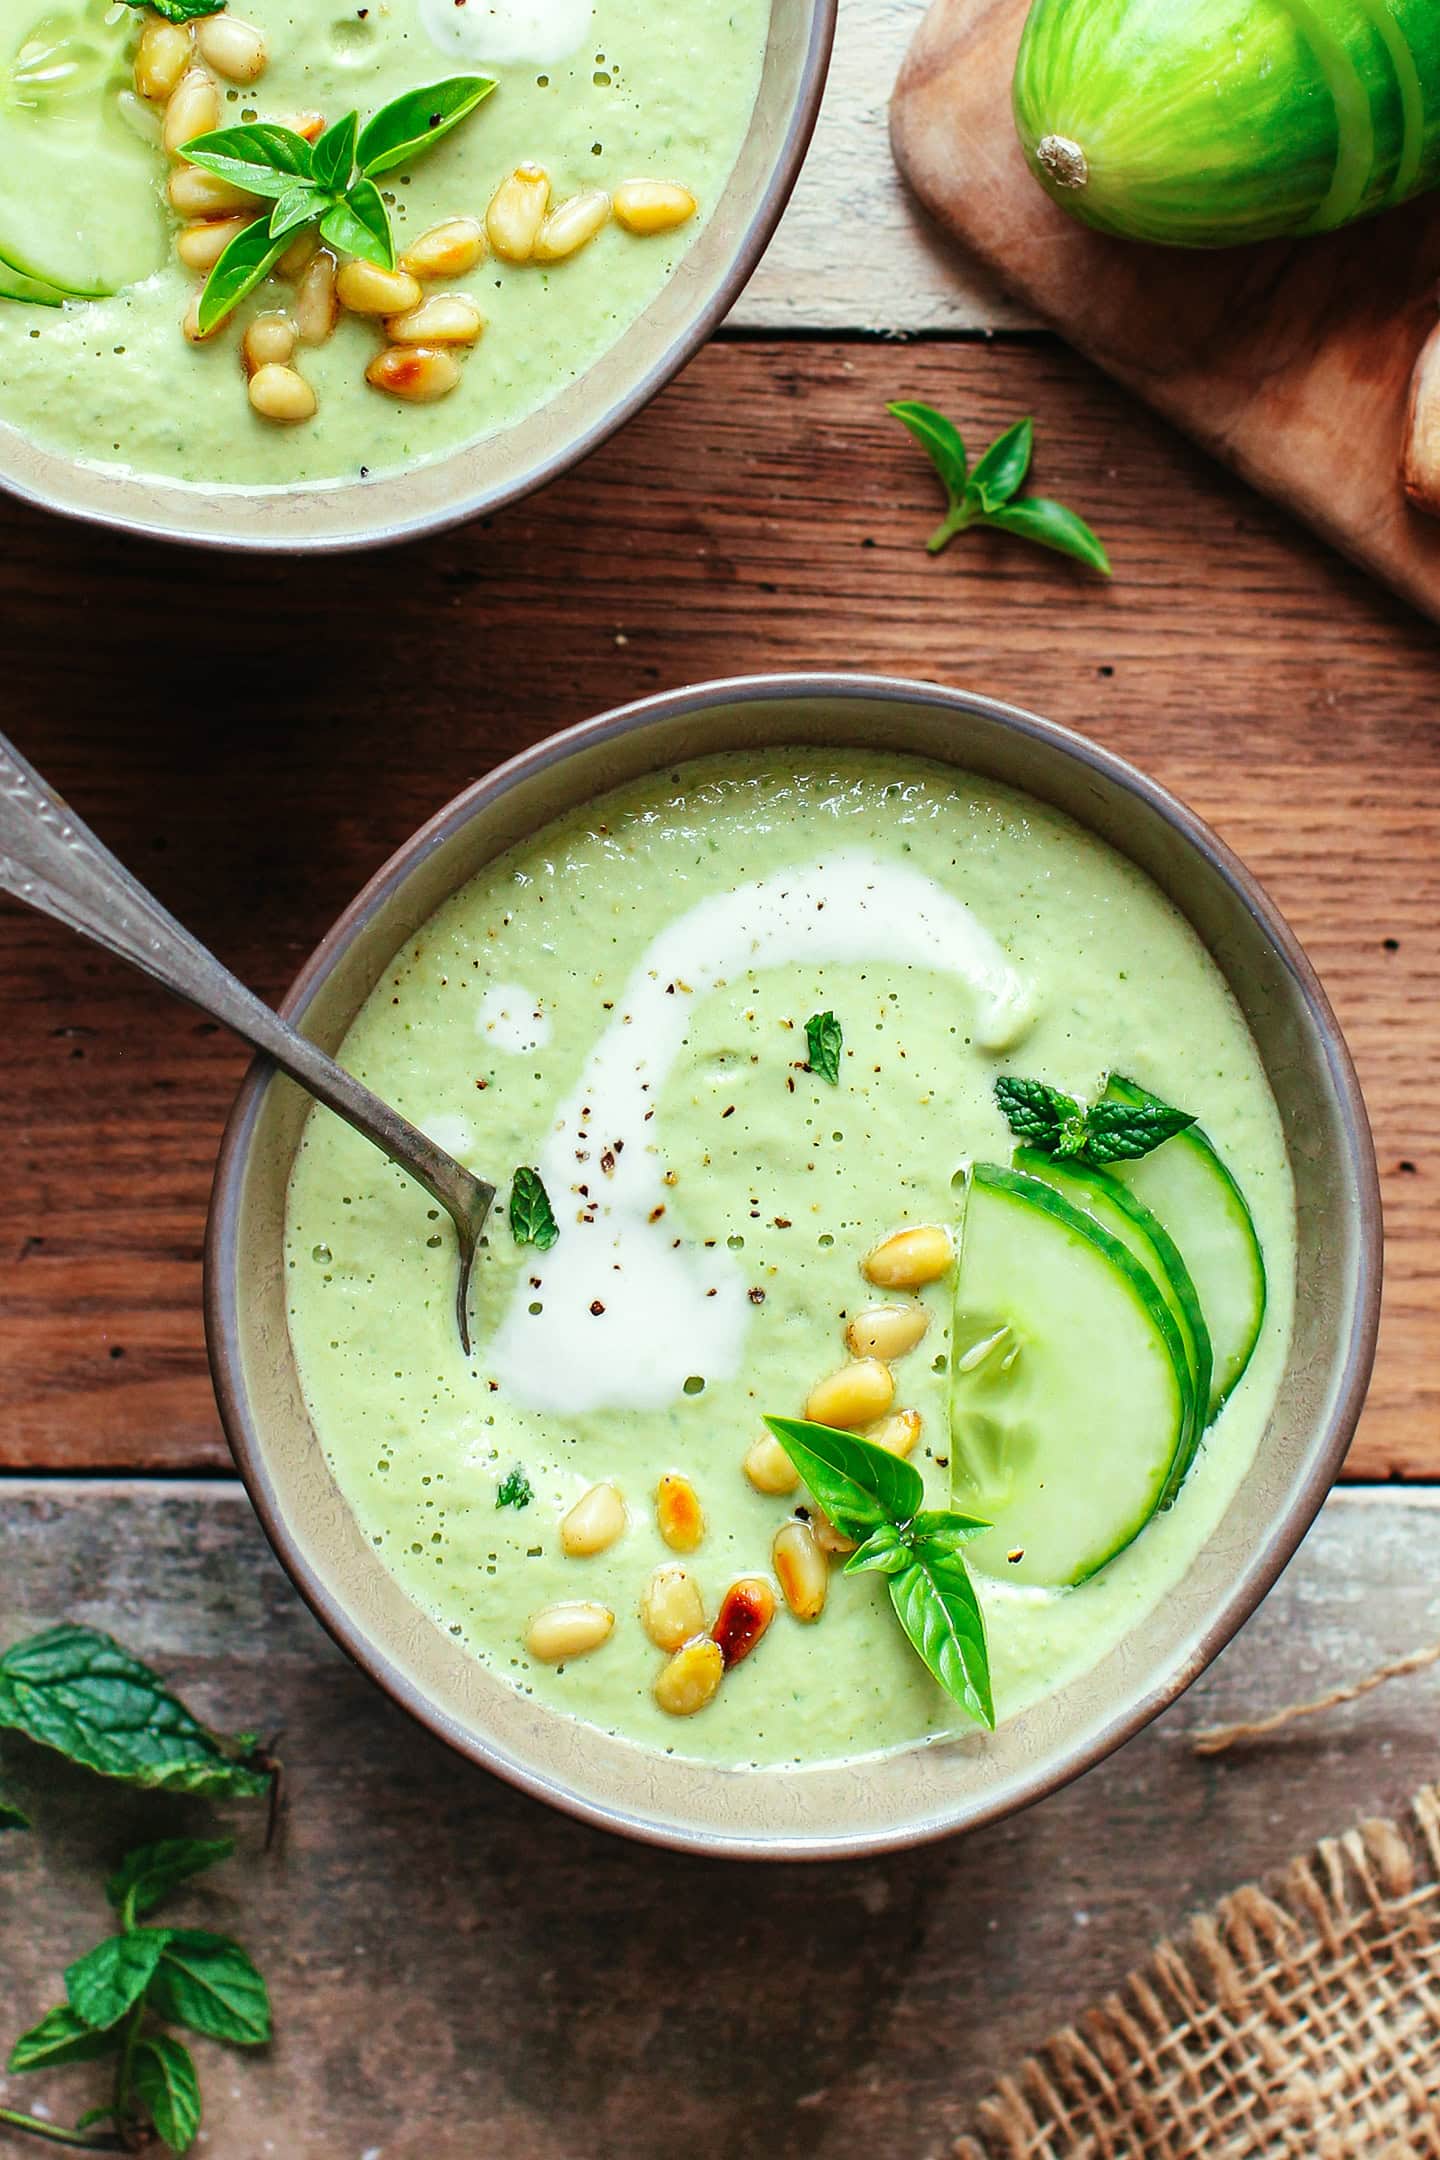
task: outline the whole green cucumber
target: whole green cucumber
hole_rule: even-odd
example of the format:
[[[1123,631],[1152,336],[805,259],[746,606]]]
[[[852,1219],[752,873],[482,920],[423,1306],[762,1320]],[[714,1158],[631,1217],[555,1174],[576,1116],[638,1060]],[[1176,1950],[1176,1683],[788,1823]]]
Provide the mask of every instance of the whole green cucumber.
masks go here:
[[[1440,0],[1034,0],[1022,37],[1012,89],[1017,128],[1031,169],[1056,202],[1089,225],[1126,237],[1202,249],[1327,230],[1398,204],[1440,182]]]

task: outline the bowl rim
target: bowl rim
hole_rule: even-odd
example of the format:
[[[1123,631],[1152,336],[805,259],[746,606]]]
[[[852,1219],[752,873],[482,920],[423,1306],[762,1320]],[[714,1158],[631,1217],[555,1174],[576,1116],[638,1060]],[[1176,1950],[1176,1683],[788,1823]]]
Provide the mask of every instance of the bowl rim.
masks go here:
[[[205,1333],[221,1419],[238,1471],[272,1548],[308,1607],[343,1651],[402,1708],[466,1758],[574,1818],[660,1846],[710,1857],[778,1860],[854,1858],[900,1850],[991,1822],[1045,1798],[1096,1766],[1176,1700],[1220,1653],[1267,1595],[1308,1532],[1338,1475],[1364,1404],[1378,1335],[1383,1264],[1383,1231],[1378,1170],[1365,1104],[1349,1050],[1314,968],[1259,882],[1217,834],[1164,787],[1121,757],[1073,730],[988,696],[920,679],[815,671],[719,678],[646,696],[549,735],[492,769],[452,798],[389,857],[332,925],[298,973],[278,1009],[297,1026],[317,991],[377,910],[429,854],[516,786],[574,755],[645,727],[725,704],[893,700],[975,715],[1065,755],[1146,805],[1192,846],[1230,888],[1271,943],[1299,992],[1330,1079],[1354,1176],[1351,1197],[1357,1252],[1350,1335],[1330,1417],[1313,1435],[1290,1501],[1185,1654],[1146,1691],[1099,1724],[1067,1757],[947,1814],[859,1835],[761,1838],[686,1829],[592,1799],[499,1754],[477,1733],[462,1730],[381,1649],[368,1643],[287,1531],[247,1396],[236,1300],[240,1204],[251,1144],[275,1069],[260,1055],[248,1068],[228,1117],[217,1158],[204,1250]]]
[[[110,505],[108,494],[86,504],[56,499],[46,488],[0,470],[0,491],[34,508],[74,522],[164,544],[215,552],[287,557],[360,553],[446,532],[522,500],[582,462],[638,413],[692,360],[730,312],[763,259],[796,185],[819,117],[836,33],[839,0],[807,0],[808,28],[795,95],[765,188],[723,276],[679,337],[642,375],[579,433],[541,455],[524,473],[495,487],[476,486],[452,506],[392,519],[352,534],[269,532],[239,536],[162,521]],[[469,455],[476,444],[459,444],[436,463]],[[71,470],[85,461],[67,457],[62,462]],[[285,495],[285,488],[257,493]]]

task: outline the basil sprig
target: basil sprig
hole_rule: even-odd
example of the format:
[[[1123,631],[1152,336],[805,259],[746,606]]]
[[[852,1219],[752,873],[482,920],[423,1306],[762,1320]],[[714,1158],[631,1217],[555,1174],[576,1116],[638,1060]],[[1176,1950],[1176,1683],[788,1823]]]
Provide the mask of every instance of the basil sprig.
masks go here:
[[[246,123],[200,135],[183,147],[186,160],[272,203],[269,216],[255,219],[236,235],[213,266],[198,305],[198,327],[202,335],[211,333],[265,277],[300,234],[318,227],[321,238],[337,249],[391,271],[396,254],[387,206],[376,183],[378,176],[415,160],[464,120],[497,87],[493,78],[464,75],[400,95],[361,127],[354,111],[328,127],[313,144],[285,126],[269,122]]]
[[[228,0],[126,0],[126,4],[138,10],[145,9],[158,15],[169,22],[182,25],[190,21],[221,12],[228,5]]]
[[[995,1096],[1014,1134],[1026,1144],[1057,1159],[1081,1158],[1095,1165],[1142,1157],[1170,1138],[1196,1124],[1196,1118],[1155,1098],[1137,1104],[1101,1100],[1086,1109],[1066,1093],[1035,1079],[1003,1076],[995,1082]]]
[[[1103,543],[1080,516],[1058,502],[1040,497],[1016,498],[1030,468],[1034,436],[1033,423],[1028,417],[1016,423],[993,442],[971,470],[964,440],[955,425],[932,407],[915,401],[890,402],[886,408],[927,452],[947,493],[947,515],[926,543],[929,553],[939,553],[959,534],[976,525],[989,526],[1064,554],[1109,577],[1112,570]]]
[[[765,1421],[828,1518],[859,1547],[846,1563],[846,1573],[881,1572],[886,1578],[892,1605],[906,1636],[939,1685],[977,1722],[993,1730],[995,1715],[983,1614],[962,1556],[963,1546],[990,1526],[982,1520],[958,1512],[924,1509],[924,1481],[911,1463],[857,1436],[808,1421],[768,1416]]]

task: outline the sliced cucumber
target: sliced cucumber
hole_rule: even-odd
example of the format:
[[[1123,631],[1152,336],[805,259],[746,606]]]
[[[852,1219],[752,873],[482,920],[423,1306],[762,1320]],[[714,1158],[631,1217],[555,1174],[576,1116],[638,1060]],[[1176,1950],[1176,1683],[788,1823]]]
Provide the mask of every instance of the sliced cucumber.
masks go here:
[[[1213,1420],[1247,1368],[1263,1325],[1267,1298],[1266,1266],[1254,1222],[1239,1186],[1203,1130],[1194,1126],[1168,1140],[1147,1156],[1110,1165],[1113,1175],[1154,1213],[1181,1248],[1206,1318],[1213,1349],[1213,1374],[1206,1422]],[[1136,1083],[1112,1074],[1104,1099],[1142,1106],[1156,1100]]]
[[[951,1349],[951,1478],[955,1503],[995,1526],[967,1547],[967,1558],[993,1577],[1036,1584],[1071,1585],[1093,1575],[1136,1537],[1173,1491],[1196,1414],[1185,1343],[1161,1290],[1127,1246],[1050,1185],[1016,1170],[976,1164],[966,1179]]]
[[[68,296],[47,283],[27,276],[0,258],[0,300],[10,300],[52,307],[60,307]]]
[[[1192,1416],[1171,1485],[1176,1487],[1192,1463],[1206,1423],[1212,1384],[1213,1361],[1210,1337],[1196,1289],[1183,1256],[1168,1231],[1148,1207],[1105,1168],[1067,1159],[1057,1159],[1022,1145],[1015,1150],[1013,1167],[1051,1186],[1121,1242],[1152,1277],[1169,1308],[1183,1340],[1192,1393]]]

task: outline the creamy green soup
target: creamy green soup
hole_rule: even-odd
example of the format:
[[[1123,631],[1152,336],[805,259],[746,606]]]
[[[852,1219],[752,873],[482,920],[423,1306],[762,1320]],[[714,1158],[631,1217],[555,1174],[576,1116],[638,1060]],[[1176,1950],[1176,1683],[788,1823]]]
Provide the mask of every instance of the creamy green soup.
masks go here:
[[[394,0],[364,8],[318,8],[291,0],[243,0],[235,11],[264,32],[269,64],[250,88],[224,85],[223,124],[318,111],[333,120],[356,108],[364,118],[401,93],[455,74],[489,74],[499,85],[481,108],[413,167],[384,176],[398,250],[437,222],[463,214],[480,219],[501,180],[525,160],[544,165],[556,200],[639,176],[679,182],[698,198],[699,212],[679,229],[641,237],[612,222],[576,255],[547,267],[488,258],[467,275],[432,289],[469,295],[485,317],[485,331],[455,390],[436,404],[406,404],[366,386],[365,368],[381,347],[375,322],[345,315],[326,344],[301,348],[297,361],[318,403],[303,426],[275,426],[248,407],[239,341],[255,312],[286,306],[287,292],[271,281],[210,344],[187,344],[180,326],[201,280],[176,259],[158,110],[135,97],[131,76],[139,17],[104,0],[0,0],[0,247],[34,265],[117,263],[128,282],[115,296],[50,308],[0,300],[0,420],[46,447],[90,462],[200,486],[276,486],[354,480],[432,459],[518,422],[586,370],[653,301],[717,204],[743,141],[757,91],[768,25],[769,0],[680,0],[660,24],[642,0],[497,0],[459,10],[451,0]],[[36,154],[44,175],[44,207],[36,208]]]
[[[1249,1200],[1270,1280],[1259,1345],[1173,1504],[1091,1580],[1061,1591],[979,1572],[999,1716],[1010,1716],[1096,1661],[1165,1597],[1214,1527],[1264,1433],[1289,1335],[1294,1275],[1293,1193],[1277,1116],[1252,1039],[1220,974],[1178,912],[1138,870],[1062,815],[1019,794],[919,760],[805,750],[703,761],[606,797],[502,857],[450,901],[394,961],[346,1038],[344,1062],[463,1160],[507,1188],[514,1165],[539,1166],[560,1228],[551,1251],[517,1245],[499,1212],[477,1275],[474,1361],[462,1357],[453,1322],[453,1237],[426,1197],[325,1111],[308,1120],[289,1201],[290,1325],[308,1404],[339,1485],[374,1546],[417,1604],[521,1691],[646,1746],[735,1766],[851,1757],[969,1728],[896,1629],[879,1576],[832,1573],[824,1614],[804,1625],[785,1610],[700,1715],[669,1717],[652,1695],[663,1660],[636,1617],[650,1571],[674,1558],[656,1529],[655,1486],[669,1472],[691,1479],[708,1522],[690,1567],[711,1612],[736,1577],[769,1574],[772,1539],[795,1503],[753,1490],[740,1466],[765,1414],[798,1415],[813,1384],[844,1362],[845,1318],[875,1300],[858,1259],[899,1224],[954,1222],[953,1173],[971,1159],[1008,1163],[1012,1139],[995,1101],[999,1073],[1038,1073],[1085,1101],[1116,1068],[1198,1115]],[[920,1290],[931,1320],[922,1343],[894,1366],[898,1403],[921,1414],[920,1467],[933,1505],[949,1504],[949,1280]],[[617,1618],[604,1646],[556,1667],[526,1655],[526,1627],[536,1610],[575,1598],[603,1602]],[[567,1558],[557,1528],[580,1494],[609,1479],[625,1497],[626,1532],[603,1554]],[[807,1069],[804,1024],[826,1010],[843,1026],[837,1085]],[[496,1505],[517,1467],[534,1493],[528,1507]]]

